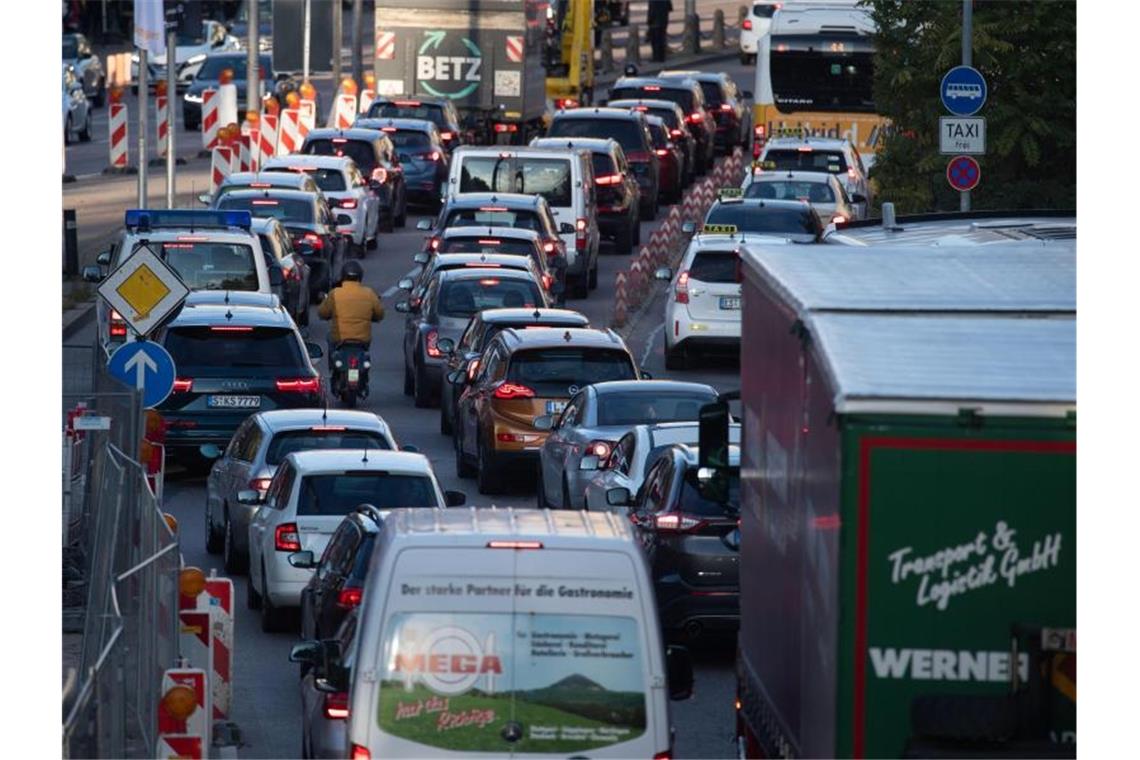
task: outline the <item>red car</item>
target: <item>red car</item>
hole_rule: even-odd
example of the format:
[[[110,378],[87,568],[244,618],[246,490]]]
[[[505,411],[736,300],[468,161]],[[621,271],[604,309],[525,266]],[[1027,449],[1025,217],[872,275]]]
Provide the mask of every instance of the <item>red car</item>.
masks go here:
[[[653,140],[653,148],[658,158],[659,168],[659,190],[662,196],[671,203],[677,202],[681,199],[684,182],[684,171],[685,159],[681,145],[671,139],[670,131],[662,118],[646,114],[646,118],[649,124],[649,130]]]

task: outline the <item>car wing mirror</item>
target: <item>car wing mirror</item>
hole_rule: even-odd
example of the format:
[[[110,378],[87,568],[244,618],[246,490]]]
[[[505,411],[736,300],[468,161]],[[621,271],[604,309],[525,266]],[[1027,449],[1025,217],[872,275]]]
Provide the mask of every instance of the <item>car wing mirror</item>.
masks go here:
[[[437,343],[438,350],[444,354],[449,355],[453,353],[455,348],[455,341],[451,338],[440,338]]]
[[[414,287],[414,279],[407,277],[399,280],[397,286],[400,290],[411,291]]]
[[[297,663],[301,663],[320,664],[322,661],[324,648],[321,641],[313,640],[307,640],[294,645],[291,650],[289,656],[290,662]]]
[[[743,90],[741,93],[742,98],[751,100],[753,97],[753,92],[750,90]]]
[[[850,198],[852,203],[865,203],[867,200],[866,196],[860,193],[853,193]]]
[[[82,278],[85,282],[94,283],[100,283],[104,278],[101,269],[97,266],[85,266],[82,271]]]
[[[212,460],[221,457],[222,453],[218,446],[214,444],[204,444],[199,447],[199,453],[204,458]]]
[[[693,234],[696,230],[696,224],[691,221],[685,221],[682,225],[682,232],[686,234]]]
[[[669,694],[670,700],[686,700],[692,696],[694,678],[692,660],[689,650],[685,647],[677,645],[668,645],[666,651],[666,666]]]
[[[629,489],[624,487],[610,488],[606,492],[606,501],[608,505],[623,507],[631,506],[632,500]]]
[[[206,205],[210,205],[212,199],[211,194],[207,192],[208,193],[200,193],[197,197],[200,202]]]
[[[580,460],[579,469],[585,471],[594,471],[600,469],[600,458],[596,455],[586,455]]]
[[[323,358],[323,350],[319,344],[310,341],[305,343],[306,350],[310,359],[317,360]]]
[[[559,223],[559,232],[562,234],[571,234],[575,232],[575,228],[572,224],[565,222]]]
[[[346,214],[338,214],[335,218],[335,223],[337,227],[341,227],[351,225],[353,222],[352,218]]]
[[[432,229],[432,221],[429,219],[423,218],[418,220],[416,224],[416,230],[427,231]]]
[[[555,416],[547,414],[536,417],[532,424],[536,430],[545,431],[552,430],[555,424]]]
[[[105,250],[97,255],[96,259],[96,263],[101,266],[110,266],[111,262],[111,254],[110,250]]]
[[[401,301],[396,303],[394,308],[397,312],[406,314],[412,311],[411,307],[408,301]]]
[[[249,489],[249,490],[238,491],[237,498],[238,503],[247,506],[257,506],[263,503],[263,500],[258,490]]]
[[[420,451],[418,447],[412,444],[405,444],[400,446],[400,451],[412,453],[417,453]]]
[[[287,559],[288,563],[293,567],[299,569],[314,569],[318,564],[315,560],[313,552],[309,550],[304,550],[291,553]]]
[[[426,252],[417,252],[413,257],[414,263],[418,264],[423,265],[427,264],[430,260],[430,255]],[[401,280],[402,283],[405,280]],[[409,287],[404,289],[410,289]]]
[[[654,278],[658,280],[667,281],[671,281],[672,277],[672,269],[669,267],[660,267],[654,271]]]

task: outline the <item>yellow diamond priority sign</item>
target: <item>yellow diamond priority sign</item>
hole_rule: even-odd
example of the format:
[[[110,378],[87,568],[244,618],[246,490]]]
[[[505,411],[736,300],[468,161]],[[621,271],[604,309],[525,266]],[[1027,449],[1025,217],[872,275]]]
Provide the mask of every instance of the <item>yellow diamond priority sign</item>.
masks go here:
[[[111,307],[117,311],[136,333],[145,336],[165,320],[167,316],[181,305],[189,290],[175,271],[164,262],[149,248],[144,246],[135,251],[107,277],[98,290],[99,294]]]

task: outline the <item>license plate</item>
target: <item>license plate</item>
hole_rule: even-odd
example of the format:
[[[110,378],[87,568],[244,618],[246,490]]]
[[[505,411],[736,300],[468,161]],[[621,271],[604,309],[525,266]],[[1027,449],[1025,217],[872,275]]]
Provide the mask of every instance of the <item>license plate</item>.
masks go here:
[[[564,401],[552,401],[546,401],[546,410],[548,414],[560,414],[565,408],[568,402]]]
[[[217,395],[212,395],[207,398],[207,405],[212,408],[259,408],[261,399],[260,396]]]
[[[719,300],[719,308],[723,310],[741,310],[741,297],[737,296],[722,296]]]
[[[357,383],[359,380],[359,369],[348,369],[348,381],[352,383]]]

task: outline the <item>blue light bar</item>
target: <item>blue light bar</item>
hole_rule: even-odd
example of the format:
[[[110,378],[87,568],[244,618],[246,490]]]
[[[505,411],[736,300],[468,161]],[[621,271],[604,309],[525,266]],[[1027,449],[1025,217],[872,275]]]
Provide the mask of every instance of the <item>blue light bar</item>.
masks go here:
[[[252,214],[246,210],[202,210],[180,209],[130,209],[125,212],[125,226],[129,229],[186,228],[226,228],[235,227],[250,231],[252,223]]]

